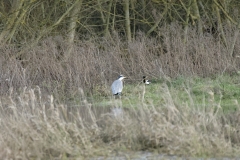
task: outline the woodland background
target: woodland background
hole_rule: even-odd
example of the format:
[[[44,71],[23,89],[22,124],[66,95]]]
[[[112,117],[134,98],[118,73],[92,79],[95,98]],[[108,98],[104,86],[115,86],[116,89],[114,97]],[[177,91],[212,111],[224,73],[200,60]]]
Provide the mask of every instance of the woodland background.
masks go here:
[[[87,159],[94,157],[102,159],[113,156],[130,159],[136,155],[146,157],[144,151],[150,151],[153,156],[171,155],[168,159],[179,155],[185,159],[202,157],[225,158],[239,157],[240,139],[240,107],[239,103],[240,95],[239,62],[240,44],[239,38],[240,20],[240,0],[235,0],[0,0],[0,159]],[[127,77],[121,99],[114,99],[110,90],[111,83],[117,78],[121,73]],[[153,82],[148,86],[141,84],[143,75]]]
[[[129,83],[145,75],[158,79],[162,77],[175,77],[183,75],[211,76],[224,73],[236,73],[239,67],[238,52],[239,54],[240,1],[236,0],[91,0],[1,0],[0,5],[0,38],[1,94],[5,93],[11,88],[38,85],[48,91],[59,91],[74,94],[79,86],[89,93],[99,90],[103,92],[120,73],[129,77]]]

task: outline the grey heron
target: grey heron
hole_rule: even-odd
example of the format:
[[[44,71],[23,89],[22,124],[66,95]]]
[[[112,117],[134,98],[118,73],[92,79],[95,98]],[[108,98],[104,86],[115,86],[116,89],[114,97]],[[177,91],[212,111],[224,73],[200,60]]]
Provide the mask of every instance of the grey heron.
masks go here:
[[[123,79],[125,78],[127,78],[122,75],[120,75],[118,79],[113,82],[111,86],[113,96],[114,95],[121,95],[121,93],[123,89]]]
[[[147,77],[145,76],[143,76],[143,83],[146,84],[150,84],[151,82],[145,78]]]

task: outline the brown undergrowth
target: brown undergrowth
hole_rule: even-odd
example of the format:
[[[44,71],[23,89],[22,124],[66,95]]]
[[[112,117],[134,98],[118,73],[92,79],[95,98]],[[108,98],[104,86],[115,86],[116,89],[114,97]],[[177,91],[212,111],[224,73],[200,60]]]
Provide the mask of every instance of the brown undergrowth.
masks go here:
[[[24,48],[16,47],[13,45],[1,45],[0,50],[0,77],[1,75],[0,91],[2,95],[7,93],[10,87],[16,89],[25,87],[39,85],[45,92],[55,95],[60,98],[70,97],[74,96],[80,86],[87,93],[93,94],[98,91],[105,95],[105,91],[114,79],[120,74],[127,75],[129,84],[145,75],[155,79],[184,75],[189,76],[196,75],[204,77],[225,73],[235,73],[239,68],[239,51],[240,41],[237,40],[234,50],[234,57],[230,56],[227,47],[221,43],[221,39],[213,36],[207,33],[201,38],[194,29],[189,28],[189,32],[185,43],[183,40],[184,33],[180,26],[175,24],[159,29],[159,36],[155,38],[148,38],[140,32],[134,41],[128,44],[122,40],[118,35],[114,34],[109,39],[103,38],[94,38],[83,40],[76,40],[72,51],[67,58],[64,56],[68,49],[63,37],[59,36],[46,38],[30,49],[24,52],[21,56],[15,57],[19,52],[23,52]],[[225,27],[226,36],[230,46],[233,40],[234,29]]]
[[[79,91],[81,96],[80,104],[76,104],[68,105],[55,103],[52,95],[45,100],[43,100],[40,88],[30,89],[23,90],[20,95],[15,96],[11,95],[1,98],[0,109],[0,143],[1,141],[0,156],[1,159],[54,159],[93,157],[99,155],[108,156],[118,151],[125,151],[154,150],[163,153],[178,155],[193,156],[237,156],[239,152],[240,141],[239,132],[239,110],[230,115],[226,115],[222,114],[220,106],[208,106],[207,110],[198,108],[192,102],[191,106],[177,102],[170,94],[167,86],[163,84],[160,88],[163,100],[162,106],[147,106],[144,101],[140,101],[137,107],[131,108],[125,108],[121,106],[123,110],[118,114],[113,114],[113,106],[102,108],[93,106],[89,103],[81,90]]]

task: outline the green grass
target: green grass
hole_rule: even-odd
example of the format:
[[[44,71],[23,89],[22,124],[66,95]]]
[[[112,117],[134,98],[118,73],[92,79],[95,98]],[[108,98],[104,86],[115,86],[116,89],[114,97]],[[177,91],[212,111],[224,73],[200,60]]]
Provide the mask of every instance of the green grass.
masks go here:
[[[137,107],[139,103],[144,102],[149,105],[153,105],[157,107],[161,107],[163,103],[163,97],[165,90],[163,89],[164,85],[168,85],[170,94],[177,104],[187,103],[190,107],[193,100],[194,102],[194,107],[207,107],[210,105],[215,105],[219,103],[225,113],[226,112],[235,111],[237,108],[236,102],[240,99],[240,81],[238,75],[232,76],[225,75],[214,78],[208,78],[190,77],[186,78],[181,76],[177,78],[170,81],[159,80],[155,80],[149,85],[145,85],[145,90],[144,88],[144,84],[130,84],[126,81],[122,94],[122,105],[125,107]],[[93,96],[93,101],[96,106],[107,106],[111,105],[112,98],[109,87],[109,96],[102,96],[99,93],[97,96]],[[214,104],[209,100],[212,98],[211,94],[213,94]],[[143,98],[144,89],[145,91],[144,98]]]

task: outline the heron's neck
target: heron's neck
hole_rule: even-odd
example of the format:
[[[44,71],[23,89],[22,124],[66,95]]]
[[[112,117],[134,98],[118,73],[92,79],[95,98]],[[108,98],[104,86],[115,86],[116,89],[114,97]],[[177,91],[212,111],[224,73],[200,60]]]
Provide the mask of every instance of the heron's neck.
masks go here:
[[[125,77],[121,77],[118,79],[122,81],[124,78]]]

